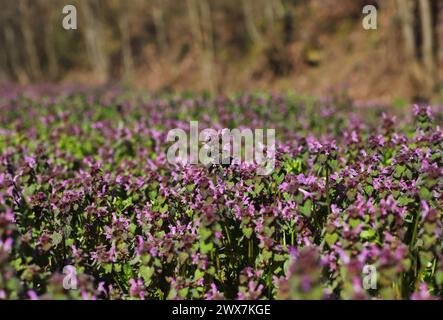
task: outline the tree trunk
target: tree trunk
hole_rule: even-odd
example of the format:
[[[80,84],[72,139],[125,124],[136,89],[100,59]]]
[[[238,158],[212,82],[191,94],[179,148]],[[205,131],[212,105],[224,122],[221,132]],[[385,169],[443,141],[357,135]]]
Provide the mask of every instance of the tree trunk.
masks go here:
[[[85,22],[84,33],[87,52],[90,62],[93,68],[97,78],[101,82],[106,81],[108,76],[108,60],[104,50],[103,40],[102,35],[100,23],[98,21],[98,17],[94,15],[93,11],[91,7],[91,0],[84,0],[80,2]]]
[[[437,36],[437,54],[438,52],[437,61],[437,68],[442,69],[443,67],[443,3],[438,1],[437,6],[437,28],[436,32]],[[443,73],[439,72],[438,74],[437,72],[438,80],[439,82],[443,82]]]
[[[411,85],[412,99],[419,101],[428,101],[432,95],[435,83],[434,77],[433,34],[432,20],[429,0],[418,0],[419,18],[421,29],[419,32],[414,32],[416,21],[414,15],[417,2],[410,0],[397,0],[398,9],[401,17],[403,37],[404,38],[406,55],[408,62],[407,69]],[[416,47],[417,39],[421,39],[419,48]],[[421,37],[417,38],[419,33]]]
[[[202,31],[204,46],[204,66],[203,70],[204,76],[208,85],[208,89],[212,92],[215,92],[215,86],[214,71],[214,45],[213,40],[212,19],[210,11],[209,0],[200,0],[199,2],[202,19],[202,25],[203,29]]]
[[[421,23],[422,41],[421,51],[423,64],[425,70],[426,76],[426,87],[428,94],[432,94],[434,88],[435,72],[435,68],[433,48],[433,26],[430,3],[429,0],[419,0],[420,16]]]
[[[37,50],[36,46],[34,42],[34,35],[31,27],[29,23],[31,15],[29,9],[30,4],[24,0],[17,1],[19,5],[20,19],[20,26],[24,41],[24,46],[27,59],[29,72],[32,79],[37,81],[40,77],[41,73]]]
[[[188,13],[190,24],[192,34],[195,42],[194,46],[198,51],[203,50],[203,43],[201,31],[200,21],[198,9],[196,2],[196,0],[187,0],[187,5]]]
[[[397,0],[397,3],[400,17],[403,36],[405,44],[405,48],[407,57],[411,62],[415,61],[417,56],[416,52],[416,48],[414,30],[414,2],[411,0]]]
[[[168,49],[168,43],[166,33],[166,29],[164,21],[164,11],[162,7],[162,3],[164,3],[160,0],[154,0],[154,2],[152,10],[153,19],[156,31],[156,33],[157,43],[161,52],[166,52]]]
[[[59,71],[57,58],[57,54],[55,46],[54,35],[54,16],[52,8],[53,0],[45,0],[43,3],[43,8],[48,16],[47,17],[48,21],[44,25],[44,43],[45,51],[47,59],[48,69],[49,76],[51,80],[55,80],[58,76],[58,71]]]
[[[210,10],[208,0],[188,0],[187,3],[189,19],[194,40],[196,43],[195,47],[197,51],[194,53],[198,56],[197,60],[201,58],[202,62],[201,69],[205,87],[213,92],[215,89],[213,64],[214,56],[213,34]]]
[[[17,50],[17,45],[14,31],[7,23],[4,27],[4,34],[6,45],[7,55],[11,69],[14,74],[16,79],[21,83],[25,83],[29,81],[29,79],[26,73],[23,69],[21,64],[19,60],[19,54]]]
[[[6,52],[4,47],[4,50],[0,50],[0,82],[3,82],[9,80],[8,75],[7,57]]]
[[[285,14],[285,8],[281,0],[274,0],[270,2],[272,3],[272,4],[278,17],[278,18],[282,18]]]
[[[249,35],[254,43],[261,44],[262,40],[261,36],[255,24],[253,16],[252,8],[250,0],[241,0],[242,4],[243,13],[245,21],[245,25]]]
[[[131,83],[133,79],[134,67],[131,44],[128,15],[128,8],[126,3],[124,1],[122,11],[119,15],[119,27],[121,36],[122,46],[123,70],[123,77],[125,82]]]

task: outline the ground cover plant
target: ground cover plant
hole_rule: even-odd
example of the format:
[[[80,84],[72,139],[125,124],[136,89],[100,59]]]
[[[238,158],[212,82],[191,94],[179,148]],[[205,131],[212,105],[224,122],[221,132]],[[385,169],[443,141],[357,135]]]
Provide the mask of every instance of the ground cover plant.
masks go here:
[[[280,95],[258,94],[210,97],[203,95],[153,95],[110,88],[96,91],[56,87],[46,88],[7,87],[2,90],[0,101],[0,299],[46,299],[317,299],[439,299],[443,298],[442,177],[442,107],[416,105],[400,110],[388,106],[354,103],[344,98],[316,99],[290,94]],[[208,166],[200,165],[172,165],[166,161],[168,129],[187,128],[190,120],[198,120],[203,128],[276,128],[276,169],[268,176],[257,176],[254,167],[240,164]],[[68,265],[75,267],[78,284],[77,290],[65,290],[63,269]],[[367,290],[363,286],[366,265],[376,269],[376,285]]]

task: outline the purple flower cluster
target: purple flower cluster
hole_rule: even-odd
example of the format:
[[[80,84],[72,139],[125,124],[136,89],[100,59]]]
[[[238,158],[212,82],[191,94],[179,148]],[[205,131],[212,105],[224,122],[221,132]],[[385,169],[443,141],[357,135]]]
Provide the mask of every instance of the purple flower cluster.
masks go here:
[[[442,108],[414,106],[412,113],[384,107],[361,108],[349,102],[330,100],[320,101],[289,95],[254,95],[209,97],[180,95],[155,96],[112,89],[91,91],[86,89],[15,88],[0,91],[0,186],[0,299],[411,299],[441,299],[443,295],[443,243],[442,226],[443,155]],[[198,120],[203,128],[276,128],[276,170],[269,176],[257,176],[255,167],[236,163],[209,166],[169,164],[166,158],[168,129],[187,128],[190,120]],[[63,268],[68,265],[75,266],[78,283],[76,291],[63,289]],[[365,290],[363,281],[367,264],[376,269],[376,287]]]

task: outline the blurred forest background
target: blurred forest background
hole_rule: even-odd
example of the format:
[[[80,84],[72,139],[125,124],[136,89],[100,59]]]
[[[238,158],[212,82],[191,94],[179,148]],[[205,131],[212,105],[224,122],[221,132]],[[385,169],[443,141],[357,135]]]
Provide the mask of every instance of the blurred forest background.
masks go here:
[[[443,101],[443,49],[443,0],[437,0],[163,0],[0,0],[0,81],[27,84],[56,82],[92,85],[102,83],[122,83],[150,90],[201,91],[205,90],[217,93],[231,93],[244,91],[269,90],[276,92],[295,90],[304,94],[323,95],[344,91],[353,99],[393,101],[404,100]],[[363,7],[369,3],[378,7],[378,30],[366,30],[362,27]],[[69,4],[76,6],[78,17],[78,30],[66,30],[62,29],[63,7]]]

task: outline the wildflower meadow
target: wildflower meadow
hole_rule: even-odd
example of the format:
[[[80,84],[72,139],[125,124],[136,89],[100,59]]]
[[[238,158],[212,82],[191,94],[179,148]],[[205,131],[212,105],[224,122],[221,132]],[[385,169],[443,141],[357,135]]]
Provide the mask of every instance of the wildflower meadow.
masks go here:
[[[65,87],[32,87],[10,86],[2,90],[0,101],[0,299],[399,299],[443,299],[443,244],[442,223],[443,157],[442,106],[413,105],[402,108],[354,101],[343,98],[313,98],[290,93],[278,95],[259,93],[237,95],[151,94],[114,88],[94,90]],[[275,164],[270,174],[258,175],[255,162],[184,163],[168,161],[167,153],[173,142],[167,139],[168,132],[177,128],[188,132],[190,122],[198,119],[200,129],[211,128],[217,133],[224,128],[275,129]]]

